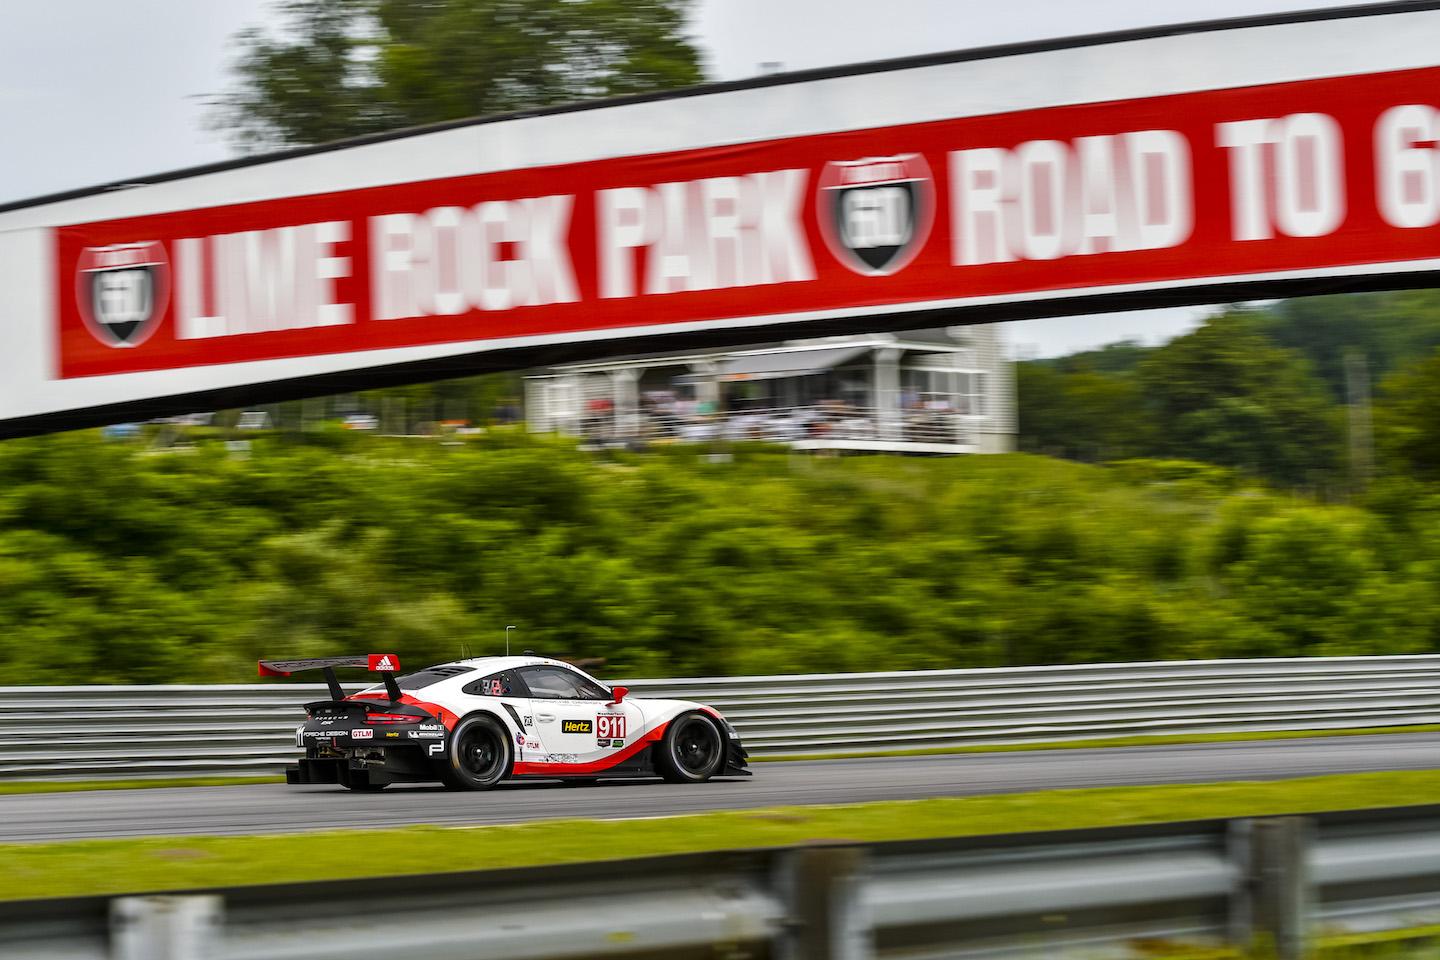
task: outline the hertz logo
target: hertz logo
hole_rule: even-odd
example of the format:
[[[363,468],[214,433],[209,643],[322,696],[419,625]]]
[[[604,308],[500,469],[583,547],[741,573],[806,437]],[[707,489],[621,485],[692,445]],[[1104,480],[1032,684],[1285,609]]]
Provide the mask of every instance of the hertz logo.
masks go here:
[[[593,721],[588,720],[565,720],[562,724],[562,733],[573,734],[590,734],[593,730]]]

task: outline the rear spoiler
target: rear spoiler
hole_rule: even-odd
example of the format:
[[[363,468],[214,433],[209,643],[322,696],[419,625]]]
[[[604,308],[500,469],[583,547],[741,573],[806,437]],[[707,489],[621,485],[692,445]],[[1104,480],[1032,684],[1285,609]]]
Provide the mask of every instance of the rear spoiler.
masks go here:
[[[393,703],[402,699],[402,694],[394,676],[400,669],[399,657],[393,654],[371,654],[354,656],[289,660],[258,660],[259,677],[273,676],[288,677],[295,673],[319,670],[323,671],[332,699],[337,701],[344,700],[346,696],[335,675],[335,668],[363,669],[380,673],[387,693]]]

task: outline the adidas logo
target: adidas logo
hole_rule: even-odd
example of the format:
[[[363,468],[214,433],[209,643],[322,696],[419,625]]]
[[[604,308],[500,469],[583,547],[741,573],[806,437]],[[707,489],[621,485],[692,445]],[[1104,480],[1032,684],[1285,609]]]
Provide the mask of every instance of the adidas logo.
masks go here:
[[[376,671],[393,671],[394,667],[388,654],[379,658],[372,669]]]

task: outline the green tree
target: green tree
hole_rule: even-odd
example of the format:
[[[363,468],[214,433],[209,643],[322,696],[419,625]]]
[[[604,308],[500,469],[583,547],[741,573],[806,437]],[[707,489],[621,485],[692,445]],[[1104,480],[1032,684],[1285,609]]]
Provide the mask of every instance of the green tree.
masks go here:
[[[1099,348],[1076,353],[1051,361],[1057,368],[1067,372],[1092,372],[1106,374],[1132,374],[1140,363],[1151,351],[1136,340],[1128,339],[1104,345]]]
[[[278,37],[255,29],[239,34],[234,89],[218,99],[212,122],[244,149],[302,145],[475,116],[533,109],[599,97],[652,92],[695,84],[703,79],[699,53],[684,34],[690,0],[282,0],[287,29]]]
[[[1123,374],[1099,372],[1083,368],[1068,372],[1058,364],[1029,362],[1017,365],[1018,427],[1019,449],[1090,462],[1099,462],[1145,456],[1153,449],[1153,428],[1134,378]]]
[[[1440,350],[1429,357],[1409,365],[1384,380],[1381,385],[1380,396],[1375,408],[1377,442],[1389,471],[1428,481],[1440,480]]]
[[[1347,400],[1346,369],[1347,355],[1355,353],[1365,360],[1372,378],[1377,380],[1399,368],[1421,359],[1440,345],[1440,290],[1418,290],[1336,296],[1315,297],[1281,301],[1253,314],[1257,329],[1279,345],[1298,351],[1307,357],[1338,403]]]
[[[505,624],[520,624],[515,648],[608,660],[609,676],[676,676],[987,666],[1199,657],[1404,652],[1440,649],[1440,497],[1427,482],[1373,492],[1366,508],[1333,506],[1267,490],[1224,468],[1182,461],[1131,461],[1105,468],[1034,456],[806,458],[758,445],[734,445],[729,462],[709,462],[706,447],[589,455],[570,442],[501,427],[451,443],[347,434],[333,444],[305,434],[256,434],[247,456],[230,456],[213,429],[199,428],[189,444],[158,448],[83,432],[0,444],[0,670],[13,682],[194,682],[251,680],[256,657],[341,654],[383,649],[414,665],[503,650]]]
[[[1282,485],[1318,487],[1335,480],[1341,442],[1340,420],[1326,390],[1301,354],[1279,347],[1255,330],[1252,316],[1245,312],[1233,312],[1209,319],[1202,327],[1157,349],[1139,367],[1138,375],[1145,400],[1155,420],[1157,454],[1239,468]]]

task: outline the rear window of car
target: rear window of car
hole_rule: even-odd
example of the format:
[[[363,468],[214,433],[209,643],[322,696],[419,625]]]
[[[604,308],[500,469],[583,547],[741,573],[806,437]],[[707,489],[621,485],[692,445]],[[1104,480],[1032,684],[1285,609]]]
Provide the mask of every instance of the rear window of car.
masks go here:
[[[397,684],[402,691],[412,691],[424,688],[446,679],[475,671],[475,668],[460,666],[440,666],[397,677]]]
[[[523,687],[521,687],[512,671],[503,671],[478,680],[472,681],[464,686],[463,693],[474,696],[496,696],[505,697],[526,695]]]

